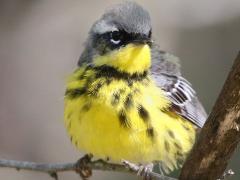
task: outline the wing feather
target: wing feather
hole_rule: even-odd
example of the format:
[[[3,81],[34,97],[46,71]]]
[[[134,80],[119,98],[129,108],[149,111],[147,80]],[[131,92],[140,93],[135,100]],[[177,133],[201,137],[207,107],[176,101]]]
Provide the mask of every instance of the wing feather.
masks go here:
[[[165,92],[167,97],[171,100],[171,110],[178,114],[184,118],[190,121],[200,128],[203,127],[207,117],[207,115],[194,90],[189,82],[181,76],[180,68],[177,57],[165,52],[159,51],[157,55],[155,50],[155,55],[152,59],[154,60],[151,70],[151,74],[157,86],[161,88]]]

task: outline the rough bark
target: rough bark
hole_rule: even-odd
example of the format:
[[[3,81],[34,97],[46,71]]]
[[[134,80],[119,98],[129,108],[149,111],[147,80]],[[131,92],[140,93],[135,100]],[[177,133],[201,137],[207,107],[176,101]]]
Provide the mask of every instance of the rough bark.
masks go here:
[[[180,180],[215,180],[223,175],[225,169],[226,169],[228,162],[237,146],[240,140],[240,52],[234,63],[221,92],[206,123],[201,131],[199,138],[194,147],[187,160],[184,165],[180,175]]]

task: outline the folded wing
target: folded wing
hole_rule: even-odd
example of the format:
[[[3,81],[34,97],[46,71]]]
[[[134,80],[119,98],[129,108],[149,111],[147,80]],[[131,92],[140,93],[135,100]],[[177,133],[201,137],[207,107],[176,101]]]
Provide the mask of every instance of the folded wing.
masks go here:
[[[200,128],[203,127],[207,117],[207,115],[202,105],[198,99],[196,93],[189,82],[181,76],[180,67],[178,62],[178,58],[168,53],[154,50],[152,59],[153,61],[151,70],[151,74],[154,80],[158,87],[159,87],[165,92],[167,97],[171,100],[171,106],[170,110],[178,114],[184,118],[190,121]]]

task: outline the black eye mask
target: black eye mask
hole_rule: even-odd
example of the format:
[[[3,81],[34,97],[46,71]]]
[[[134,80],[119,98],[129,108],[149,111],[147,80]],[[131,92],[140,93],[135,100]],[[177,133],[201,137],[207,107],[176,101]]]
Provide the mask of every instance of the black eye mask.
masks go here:
[[[104,42],[107,48],[108,48],[111,50],[117,49],[121,47],[125,46],[130,43],[139,44],[143,44],[145,43],[151,45],[151,30],[148,35],[137,33],[129,33],[123,30],[117,30],[115,31],[107,32],[103,34],[96,34],[95,39],[96,47],[101,41],[101,43]]]

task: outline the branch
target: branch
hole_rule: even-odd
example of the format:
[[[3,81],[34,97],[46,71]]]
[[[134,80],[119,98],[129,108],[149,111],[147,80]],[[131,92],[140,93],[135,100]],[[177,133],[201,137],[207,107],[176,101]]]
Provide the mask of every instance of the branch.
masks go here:
[[[237,146],[240,141],[240,52],[234,63],[226,81],[222,90],[205,125],[201,131],[199,138],[188,158],[184,165],[180,175],[180,180],[184,180],[188,179],[195,180],[201,180],[216,179],[221,178],[230,158]]]
[[[47,173],[51,176],[56,179],[58,179],[57,173],[60,172],[68,171],[72,171],[79,172],[79,166],[78,161],[74,163],[51,164],[45,163],[40,163],[21,161],[20,161],[0,159],[0,167],[13,168],[17,170],[25,170],[36,171],[40,172]],[[108,163],[104,161],[100,160],[96,160],[98,161],[93,161],[89,162],[86,164],[87,168],[90,168],[94,170],[110,171],[121,172],[137,174],[138,170],[139,167],[135,166],[137,168],[135,169],[130,169],[123,165]],[[154,179],[163,180],[176,180],[176,179],[159,174],[152,172],[150,172],[150,176]]]
[[[233,65],[231,72],[229,74],[222,91],[206,123],[201,132],[198,140],[184,165],[180,176],[180,180],[184,180],[188,179],[195,180],[222,179],[233,174],[231,170],[226,173],[223,173],[229,160],[240,141],[240,52]],[[79,172],[79,161],[75,163],[55,164],[50,164],[19,161],[0,159],[0,167],[14,168],[18,170],[23,169],[48,173],[57,180],[57,173],[65,171],[74,171]],[[91,161],[86,164],[87,168],[96,170],[111,171],[134,173],[136,174],[140,168],[139,166],[134,166],[134,168],[127,168],[123,165],[113,164],[99,160],[97,161]],[[150,178],[162,180],[176,180],[176,179],[158,174],[150,171]]]

